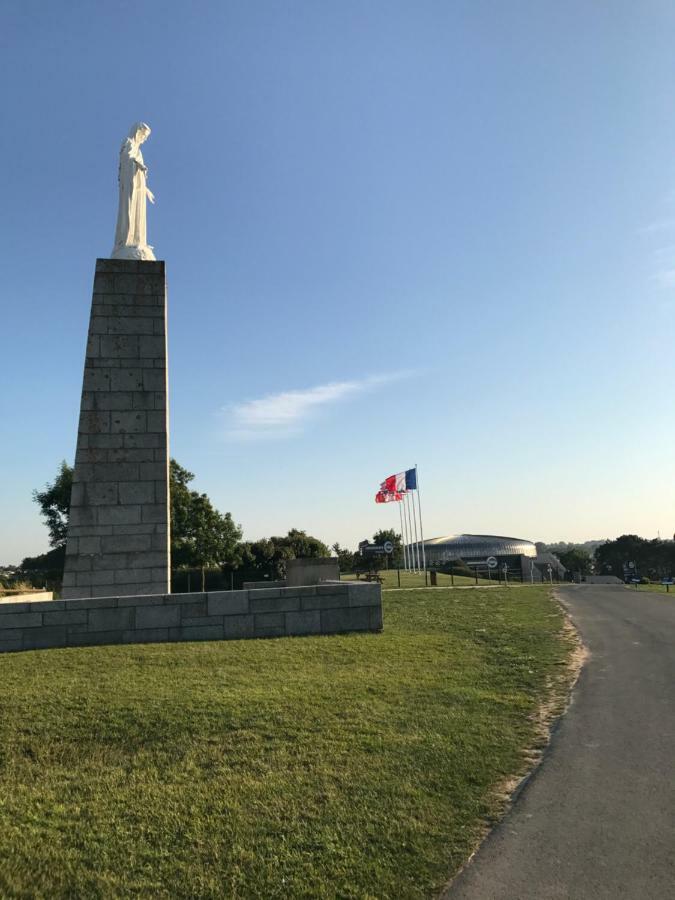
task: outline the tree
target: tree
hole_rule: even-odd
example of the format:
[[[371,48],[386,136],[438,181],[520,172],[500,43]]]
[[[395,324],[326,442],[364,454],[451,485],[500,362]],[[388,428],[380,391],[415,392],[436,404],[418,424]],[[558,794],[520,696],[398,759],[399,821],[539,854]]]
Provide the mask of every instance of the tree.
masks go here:
[[[559,551],[555,554],[562,564],[570,573],[579,573],[586,576],[592,572],[593,564],[592,558],[588,552],[580,548],[574,547],[568,550]]]
[[[215,509],[206,494],[190,490],[188,486],[195,476],[172,459],[170,463],[171,530],[172,567],[188,566],[202,569],[202,590],[205,590],[205,569],[209,567],[235,566],[241,561],[240,544],[242,533],[241,528],[235,524],[229,512],[222,514]]]
[[[337,542],[330,547],[337,558],[340,572],[348,573],[354,571],[355,559],[355,553],[343,548]]]
[[[389,565],[394,568],[400,567],[403,562],[403,556],[401,536],[392,529],[384,529],[376,532],[373,536],[373,543],[377,545],[381,545],[388,541],[394,545],[394,549],[389,558]]]
[[[285,578],[287,561],[296,558],[314,558],[331,556],[328,547],[320,540],[298,529],[291,529],[286,536],[275,536],[244,544],[242,548],[242,566],[243,580],[254,581],[269,578],[273,580],[281,580]]]
[[[73,470],[64,459],[60,465],[57,475],[53,483],[45,485],[45,491],[33,491],[33,500],[40,505],[42,515],[46,521],[50,536],[49,542],[51,547],[55,548],[64,547],[66,540],[73,475]]]

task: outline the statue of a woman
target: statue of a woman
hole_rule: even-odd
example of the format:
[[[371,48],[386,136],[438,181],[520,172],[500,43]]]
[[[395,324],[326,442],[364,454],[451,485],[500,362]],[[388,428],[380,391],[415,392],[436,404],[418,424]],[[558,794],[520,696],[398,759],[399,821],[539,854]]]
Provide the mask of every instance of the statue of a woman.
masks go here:
[[[146,198],[154,204],[154,196],[146,185],[147,168],[144,163],[141,151],[141,145],[151,133],[150,127],[141,121],[133,125],[120,150],[119,167],[119,206],[114,245],[111,258],[118,259],[155,260],[153,248],[147,244],[146,223]]]

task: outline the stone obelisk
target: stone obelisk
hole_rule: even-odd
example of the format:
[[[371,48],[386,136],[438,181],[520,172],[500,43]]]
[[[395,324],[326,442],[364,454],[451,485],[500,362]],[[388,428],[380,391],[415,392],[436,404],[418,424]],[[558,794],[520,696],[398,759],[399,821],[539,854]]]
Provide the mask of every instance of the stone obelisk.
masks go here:
[[[145,197],[153,199],[145,184],[146,168],[139,148],[150,132],[148,126],[138,122],[120,151],[120,204],[114,250],[111,259],[97,259],[86,354],[62,593],[64,599],[91,597],[168,593],[170,589],[169,481],[166,282],[164,261],[156,261],[145,235]]]

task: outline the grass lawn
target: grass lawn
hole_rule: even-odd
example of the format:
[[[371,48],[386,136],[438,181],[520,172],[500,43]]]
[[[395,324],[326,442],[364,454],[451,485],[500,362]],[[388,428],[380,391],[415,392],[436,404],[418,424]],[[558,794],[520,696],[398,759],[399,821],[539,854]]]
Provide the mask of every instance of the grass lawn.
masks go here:
[[[670,585],[668,592],[665,585],[653,583],[645,585],[641,584],[637,586],[638,592],[645,591],[653,592],[672,595],[675,601],[675,585]],[[634,585],[626,585],[626,588],[635,592],[636,586]]]
[[[414,573],[401,570],[400,574],[401,588],[425,587],[425,577],[423,573]],[[398,588],[397,570],[383,570],[379,573],[382,578],[382,584],[384,589]],[[454,575],[454,586],[475,586],[476,582],[475,577]],[[438,573],[437,578],[437,585],[447,587],[453,586],[450,574]],[[495,574],[493,580],[478,577],[478,585],[494,586],[499,584],[497,574]],[[355,581],[357,577],[353,574],[341,574],[341,581]],[[363,575],[360,580],[365,580]]]
[[[0,897],[206,897],[411,898],[432,896],[469,855],[485,824],[501,811],[495,788],[508,776],[523,770],[523,749],[538,740],[533,713],[564,678],[570,643],[561,636],[562,614],[542,587],[507,590],[391,592],[385,595],[385,633],[330,637],[54,650],[0,655]]]

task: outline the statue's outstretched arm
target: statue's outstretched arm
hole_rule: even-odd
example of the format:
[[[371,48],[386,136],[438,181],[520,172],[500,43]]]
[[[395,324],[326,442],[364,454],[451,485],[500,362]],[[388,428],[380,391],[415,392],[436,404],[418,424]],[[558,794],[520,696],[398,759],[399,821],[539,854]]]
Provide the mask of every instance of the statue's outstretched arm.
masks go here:
[[[154,195],[150,190],[150,189],[146,187],[146,195],[151,204],[155,204],[155,199]]]

